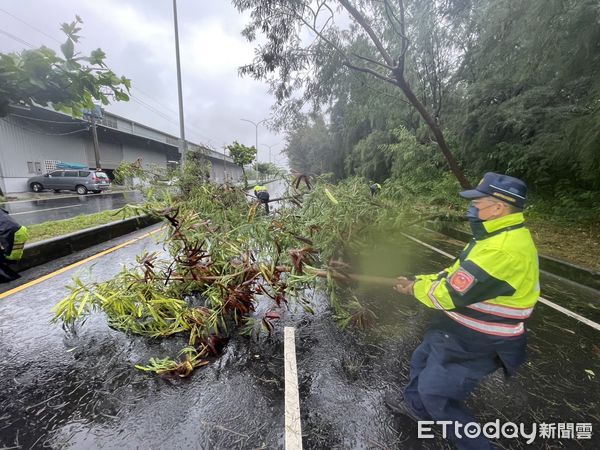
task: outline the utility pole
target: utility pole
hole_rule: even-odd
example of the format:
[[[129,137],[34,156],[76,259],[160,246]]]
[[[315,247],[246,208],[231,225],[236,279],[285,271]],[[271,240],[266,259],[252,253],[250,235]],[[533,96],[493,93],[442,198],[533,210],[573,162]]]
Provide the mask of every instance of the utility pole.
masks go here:
[[[226,178],[227,180],[226,173],[226,160],[225,147],[224,145],[223,152],[223,184],[226,184]]]
[[[85,110],[84,115],[87,116],[89,121],[92,132],[94,152],[95,158],[96,169],[101,171],[100,151],[99,146],[99,142],[97,132],[97,120],[102,116],[102,112],[101,107],[97,106],[92,110]]]
[[[256,156],[255,167],[254,167],[256,174],[257,177],[258,175],[257,165],[258,163],[258,126],[262,123],[266,122],[269,119],[264,119],[258,122],[256,122],[246,119],[240,119],[240,120],[248,122],[254,125],[255,127],[255,148],[257,152]]]
[[[179,111],[180,133],[180,140],[179,144],[181,155],[181,171],[183,173],[187,155],[187,143],[185,137],[184,112],[183,109],[182,86],[180,60],[179,41],[178,28],[177,9],[176,0],[173,0],[174,29],[175,35],[176,62],[177,72],[178,91]]]
[[[96,119],[94,114],[92,114],[92,128],[93,140],[95,157],[96,167],[97,170],[102,170],[101,166],[99,150],[99,143],[97,133],[97,124]]]

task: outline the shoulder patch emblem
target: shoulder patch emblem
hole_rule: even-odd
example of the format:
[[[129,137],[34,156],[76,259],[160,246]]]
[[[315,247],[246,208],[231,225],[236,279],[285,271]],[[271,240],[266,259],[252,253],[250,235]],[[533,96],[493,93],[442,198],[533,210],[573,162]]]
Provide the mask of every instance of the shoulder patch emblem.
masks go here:
[[[453,289],[460,294],[466,293],[477,281],[475,277],[465,269],[461,268],[450,276],[449,281],[450,284]]]

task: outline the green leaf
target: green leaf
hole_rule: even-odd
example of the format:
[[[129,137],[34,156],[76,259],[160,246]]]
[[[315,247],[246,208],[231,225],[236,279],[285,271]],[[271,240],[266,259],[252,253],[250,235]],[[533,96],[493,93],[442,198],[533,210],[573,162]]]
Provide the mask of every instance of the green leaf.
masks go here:
[[[69,37],[65,43],[61,45],[61,50],[66,59],[69,60],[73,58],[74,52],[74,46],[73,42]]]
[[[129,96],[125,93],[121,91],[115,91],[115,99],[119,101],[129,101]]]
[[[90,64],[103,66],[104,64],[103,62],[106,57],[106,53],[99,48],[92,51],[89,58]]]

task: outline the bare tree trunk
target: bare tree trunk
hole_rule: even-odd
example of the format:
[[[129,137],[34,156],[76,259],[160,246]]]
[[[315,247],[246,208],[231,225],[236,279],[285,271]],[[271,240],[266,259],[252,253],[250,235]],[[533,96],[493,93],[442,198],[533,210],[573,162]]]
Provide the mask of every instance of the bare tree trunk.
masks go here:
[[[427,110],[414,94],[408,84],[400,74],[395,74],[397,85],[402,91],[409,101],[417,110],[432,132],[440,149],[444,156],[451,170],[459,182],[459,183],[463,189],[470,189],[472,186],[465,176],[462,170],[458,164],[445,140],[443,133],[436,121],[431,116]]]
[[[347,61],[346,66],[350,68],[371,74],[383,80],[391,83],[399,87],[405,95],[410,103],[415,107],[432,132],[449,166],[462,188],[470,190],[471,186],[458,164],[444,138],[442,130],[437,123],[431,116],[424,105],[417,98],[404,78],[405,57],[409,42],[405,32],[405,12],[403,0],[398,0],[398,6],[400,10],[399,18],[394,16],[400,28],[397,32],[402,40],[402,51],[397,59],[392,58],[379,38],[364,16],[349,0],[337,0],[365,31],[378,51],[384,63],[378,62],[364,57],[360,58],[372,62],[391,71],[394,79],[366,67],[359,67]],[[385,5],[389,6],[388,0],[384,0]],[[339,48],[334,46],[339,52]]]
[[[248,183],[247,178],[244,167],[244,165],[241,165],[242,170],[243,174],[244,188],[248,187]]]

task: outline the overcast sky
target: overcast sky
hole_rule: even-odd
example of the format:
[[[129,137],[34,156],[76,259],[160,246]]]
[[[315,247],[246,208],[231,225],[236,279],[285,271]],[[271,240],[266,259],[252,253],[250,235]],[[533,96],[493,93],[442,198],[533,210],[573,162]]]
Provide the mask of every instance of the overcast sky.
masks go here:
[[[179,129],[172,4],[172,0],[1,0],[0,5],[0,29],[35,47],[46,45],[58,51],[60,45],[65,39],[59,28],[61,23],[72,21],[77,13],[83,20],[82,41],[79,48],[86,53],[100,46],[106,53],[108,66],[118,75],[124,75],[132,80],[134,97],[129,103],[115,103],[107,107],[109,111],[178,136]],[[255,145],[255,126],[239,119],[246,119],[257,122],[270,116],[273,99],[266,84],[237,74],[238,67],[253,60],[253,46],[239,34],[247,20],[235,10],[228,0],[178,0],[179,33],[183,84],[183,97],[187,139],[193,142],[208,144],[221,151],[223,146],[236,140],[246,145]],[[279,153],[283,147],[284,137],[258,125],[259,161],[268,161],[269,153],[268,145],[272,145],[272,160],[283,165],[285,157]],[[19,51],[29,46],[0,33],[0,52]]]

